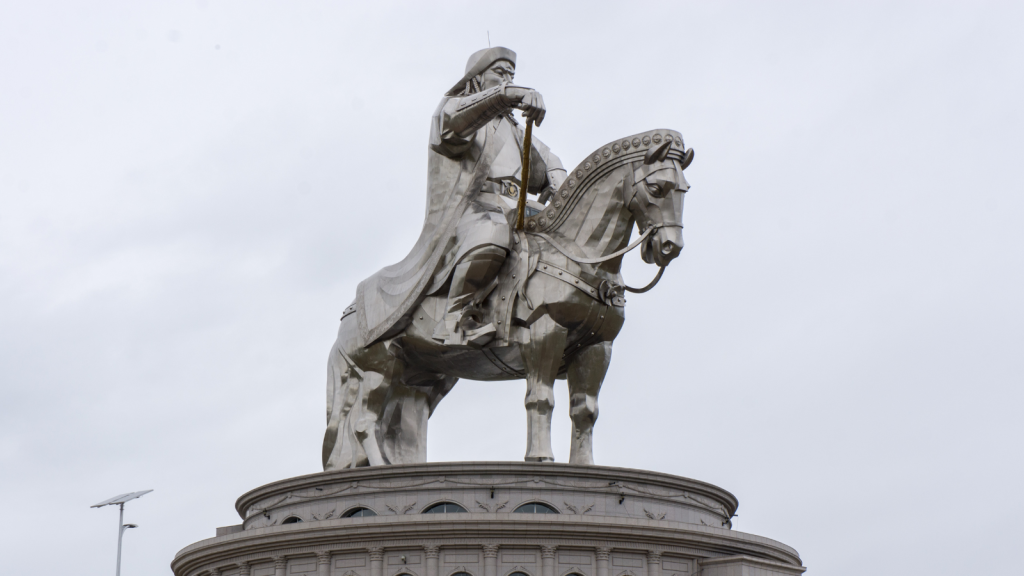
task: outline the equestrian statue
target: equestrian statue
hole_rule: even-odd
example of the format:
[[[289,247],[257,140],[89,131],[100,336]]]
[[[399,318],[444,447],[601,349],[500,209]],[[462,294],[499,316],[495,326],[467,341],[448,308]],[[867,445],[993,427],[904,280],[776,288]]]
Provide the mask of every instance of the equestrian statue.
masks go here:
[[[661,128],[602,145],[569,174],[548,147],[532,137],[532,124],[541,125],[547,110],[538,91],[513,84],[516,53],[496,46],[476,52],[469,58],[464,75],[443,97],[432,118],[429,147],[426,217],[415,248],[401,261],[360,282],[354,303],[345,309],[328,365],[324,470],[426,461],[427,418],[460,378],[484,381],[527,380],[527,461],[553,461],[550,434],[554,379],[568,379],[572,433],[570,456],[571,464],[593,464],[592,431],[598,415],[598,395],[611,359],[612,343],[624,323],[625,291],[649,291],[682,248],[683,197],[689,186],[682,173],[694,157],[678,132]],[[653,282],[641,290],[625,287],[620,271],[622,256],[638,246],[644,261],[660,267]],[[520,109],[526,125],[523,129],[511,113]],[[640,235],[631,242],[634,225]]]

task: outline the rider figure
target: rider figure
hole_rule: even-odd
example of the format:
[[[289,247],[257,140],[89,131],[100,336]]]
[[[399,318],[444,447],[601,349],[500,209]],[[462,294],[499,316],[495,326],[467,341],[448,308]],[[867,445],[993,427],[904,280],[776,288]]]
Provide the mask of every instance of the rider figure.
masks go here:
[[[496,284],[497,275],[512,245],[510,223],[515,221],[517,196],[524,191],[540,196],[527,204],[527,211],[540,210],[567,176],[558,158],[538,139],[532,138],[530,182],[521,183],[523,131],[512,116],[513,109],[519,109],[539,126],[546,115],[542,96],[537,91],[512,84],[515,68],[516,54],[507,48],[495,47],[476,52],[469,58],[463,78],[445,94],[432,118],[428,151],[427,204],[423,228],[415,246],[403,260],[380,270],[359,284],[355,303],[345,313],[356,313],[363,346],[397,335],[411,322],[414,308],[427,297],[448,294],[444,311],[436,310],[434,338],[450,346],[480,347],[492,339],[496,328],[479,313],[477,305],[485,299]]]
[[[475,308],[493,289],[499,271],[512,246],[510,222],[515,222],[516,202],[520,193],[539,194],[539,202],[529,202],[528,215],[541,208],[565,179],[566,173],[559,160],[540,140],[533,139],[530,182],[521,183],[523,131],[512,115],[512,109],[522,110],[525,117],[540,126],[545,114],[543,99],[538,91],[513,85],[516,54],[507,48],[496,47],[475,52],[469,59],[464,77],[449,92],[440,109],[440,142],[434,145],[435,151],[450,156],[463,152],[474,139],[485,141],[484,149],[493,155],[482,184],[471,198],[455,229],[455,265],[450,277],[446,313],[434,334],[435,339],[451,346],[481,346],[491,339],[495,330],[492,323],[483,323]]]

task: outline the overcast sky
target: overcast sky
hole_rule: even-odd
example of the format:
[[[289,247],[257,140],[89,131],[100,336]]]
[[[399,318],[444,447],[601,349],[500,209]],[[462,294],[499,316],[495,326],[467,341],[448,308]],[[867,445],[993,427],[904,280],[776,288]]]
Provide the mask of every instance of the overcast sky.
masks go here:
[[[594,449],[599,464],[655,470],[716,483],[740,498],[735,528],[796,547],[812,574],[1017,574],[1024,531],[1024,417],[1024,254],[1022,165],[1024,13],[1019,3],[547,2],[63,2],[6,0],[0,6],[0,487],[5,502],[0,537],[4,573],[108,576],[114,570],[117,512],[88,506],[121,492],[156,489],[127,507],[126,519],[141,526],[125,535],[124,575],[167,575],[175,551],[239,520],[232,505],[241,493],[268,482],[320,470],[326,359],[341,315],[361,279],[404,256],[418,236],[423,214],[429,119],[441,96],[461,75],[468,55],[492,42],[518,51],[517,83],[539,89],[549,109],[536,134],[571,167],[605,142],[657,127],[680,130],[697,157],[687,172],[686,249],[651,293],[631,296],[602,396]],[[430,420],[429,460],[521,460],[525,449],[524,384],[462,381]],[[554,438],[557,460],[568,457],[567,391],[558,382]],[[655,271],[631,254],[624,270],[631,285],[644,285]]]

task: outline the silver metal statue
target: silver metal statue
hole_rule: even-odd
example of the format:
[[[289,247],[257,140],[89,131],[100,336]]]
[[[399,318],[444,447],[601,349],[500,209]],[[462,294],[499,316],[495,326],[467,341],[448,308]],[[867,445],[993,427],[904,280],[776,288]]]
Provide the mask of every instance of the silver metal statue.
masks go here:
[[[523,183],[523,133],[510,112],[519,108],[528,122],[542,123],[546,110],[539,92],[512,84],[517,56],[510,50],[496,46],[471,55],[463,78],[444,96],[432,119],[429,153],[427,211],[421,235],[408,257],[360,282],[355,302],[345,310],[329,361],[327,387],[327,427],[323,448],[324,470],[371,465],[425,462],[427,423],[430,414],[459,378],[488,381],[527,379],[528,428],[526,461],[552,461],[550,428],[555,378],[568,378],[573,428],[570,463],[593,464],[592,429],[598,414],[597,397],[610,361],[612,343],[624,320],[624,291],[646,292],[660,278],[664,268],[682,250],[682,197],[689,188],[682,172],[694,158],[677,131],[653,130],[602,146],[568,175],[551,150],[534,138],[530,146],[528,182]],[[639,246],[644,260],[661,268],[651,285],[637,291],[624,286],[620,271],[622,255]],[[525,202],[524,229],[515,229],[520,194],[537,194],[537,199]],[[634,224],[642,234],[630,244]]]

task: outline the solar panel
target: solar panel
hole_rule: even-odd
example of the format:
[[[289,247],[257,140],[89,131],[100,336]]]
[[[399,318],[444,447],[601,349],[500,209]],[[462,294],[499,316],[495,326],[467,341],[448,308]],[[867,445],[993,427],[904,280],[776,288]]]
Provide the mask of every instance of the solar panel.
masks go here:
[[[114,504],[122,504],[153,491],[154,490],[145,490],[143,491],[121,494],[91,506],[92,508],[96,508]]]

